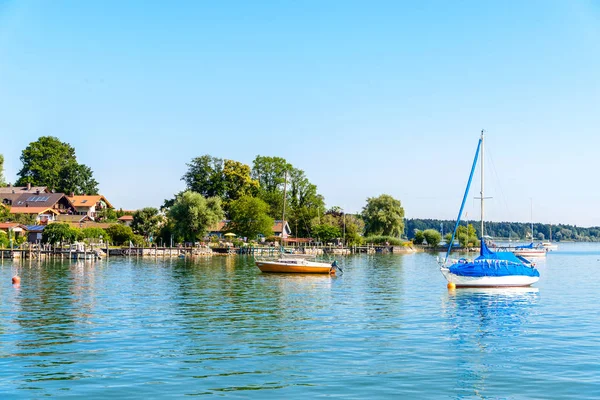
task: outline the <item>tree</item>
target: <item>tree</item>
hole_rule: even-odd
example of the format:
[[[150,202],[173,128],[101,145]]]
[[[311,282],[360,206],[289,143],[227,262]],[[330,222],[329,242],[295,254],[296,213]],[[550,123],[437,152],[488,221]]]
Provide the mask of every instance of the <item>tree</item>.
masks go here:
[[[451,245],[451,243],[450,243],[452,239],[452,233],[448,233],[444,235],[444,239],[446,243],[446,244]]]
[[[209,155],[205,155],[192,159],[191,163],[185,164],[188,166],[188,170],[181,179],[185,182],[188,190],[198,193],[205,197],[216,197],[223,198],[225,193],[225,183],[223,177],[223,160]]]
[[[319,216],[325,214],[325,208],[323,196],[318,194],[316,185],[309,182],[302,170],[296,169],[292,169],[290,175],[289,190],[287,194],[287,203],[289,207],[286,212],[286,219],[291,227],[294,227],[298,237],[306,237],[311,235],[310,229],[318,220]]]
[[[60,192],[69,194],[73,193],[78,195],[82,194],[86,194],[90,195],[98,193],[98,182],[93,177],[93,171],[87,166],[83,164],[69,163],[60,171],[58,187]]]
[[[346,214],[342,216],[345,227],[345,237],[346,245],[352,246],[362,244],[363,239],[362,237],[362,233],[364,230],[364,222],[357,215]]]
[[[99,221],[106,223],[111,222],[117,222],[118,220],[118,212],[111,208],[104,208],[96,212],[96,220]]]
[[[0,156],[0,187],[6,186],[5,178],[4,177],[4,157],[1,153]]]
[[[480,245],[480,242],[477,236],[477,232],[472,224],[468,224],[466,227],[462,225],[458,227],[456,236],[458,239],[461,247],[476,247]]]
[[[285,159],[278,157],[259,156],[254,159],[253,163],[251,175],[254,180],[258,181],[259,187],[259,191],[258,196],[268,204],[270,208],[270,216],[276,219],[281,219],[283,203],[283,191],[286,173],[288,173],[294,168]]]
[[[430,246],[434,248],[438,248],[437,247],[441,241],[442,237],[441,238],[441,233],[436,230],[432,229],[428,229],[422,232],[425,239]]]
[[[42,242],[47,243],[54,244],[59,243],[62,247],[62,243],[65,242],[69,243],[76,240],[78,232],[68,224],[64,223],[53,223],[46,226],[43,231],[42,238]]]
[[[423,231],[417,230],[416,230],[414,234],[413,243],[419,245],[423,244],[425,240],[425,235],[424,237]]]
[[[173,205],[168,212],[168,217],[172,220],[174,232],[184,240],[193,241],[199,240],[205,236],[209,228],[215,225],[225,217],[221,205],[221,200],[217,197],[211,197],[207,199],[200,194],[190,191],[185,191],[175,201]]]
[[[231,221],[227,226],[227,230],[231,231],[239,235],[249,238],[255,238],[259,233],[267,237],[273,235],[273,231],[274,219],[268,216],[269,206],[263,200],[249,196],[245,196],[232,202],[230,206],[229,215]]]
[[[245,196],[253,196],[257,194],[259,187],[258,181],[251,178],[251,170],[249,166],[240,162],[232,160],[225,160],[224,163],[223,174],[223,178],[225,185],[225,192],[226,198],[224,199],[227,204],[230,202]]]
[[[237,161],[231,160],[225,160],[205,155],[194,159],[188,164],[188,170],[181,180],[185,181],[188,189],[201,194],[205,197],[219,197],[222,201],[223,207],[228,210],[230,202],[246,195],[255,195],[258,191],[259,185],[257,181],[251,178],[251,170],[249,166]]]
[[[106,232],[109,236],[114,244],[119,245],[125,245],[129,244],[129,242],[134,240],[134,234],[131,227],[125,225],[119,224],[115,224],[106,229]]]
[[[312,234],[322,242],[326,243],[331,241],[342,236],[342,233],[339,227],[328,224],[319,224],[312,227]]]
[[[45,136],[31,143],[24,149],[20,158],[24,165],[18,174],[19,178],[15,184],[22,187],[28,183],[38,186],[46,186],[57,192],[83,194],[95,194],[97,190],[97,182],[93,179],[91,168],[77,162],[74,148],[67,143],[63,143],[57,137]]]
[[[87,239],[98,239],[102,238],[104,242],[110,242],[110,240],[109,236],[105,230],[101,228],[95,227],[86,227],[81,230],[81,234],[82,238]]]
[[[147,241],[156,236],[158,233],[163,220],[157,209],[152,207],[147,207],[135,212],[133,216],[133,220],[131,224],[131,227],[134,233],[141,235]]]
[[[367,235],[383,235],[387,236],[400,237],[404,231],[404,210],[401,205],[400,201],[395,199],[389,195],[384,194],[376,198],[368,198],[367,203],[363,209],[362,214],[365,224],[365,231]]]

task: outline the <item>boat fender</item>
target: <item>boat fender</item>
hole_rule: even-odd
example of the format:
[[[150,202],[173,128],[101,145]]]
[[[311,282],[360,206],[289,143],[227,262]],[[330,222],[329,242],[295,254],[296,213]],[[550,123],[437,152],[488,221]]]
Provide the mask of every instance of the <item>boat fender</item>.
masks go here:
[[[456,285],[454,283],[450,282],[447,284],[447,288],[450,290],[454,290],[456,287]]]

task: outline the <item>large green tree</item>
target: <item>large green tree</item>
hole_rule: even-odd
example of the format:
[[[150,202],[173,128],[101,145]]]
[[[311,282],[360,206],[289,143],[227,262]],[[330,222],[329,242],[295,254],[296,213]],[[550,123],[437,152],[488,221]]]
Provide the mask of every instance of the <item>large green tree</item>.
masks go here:
[[[257,194],[259,187],[258,181],[252,179],[250,166],[234,160],[224,160],[223,179],[225,183],[225,201],[228,206],[231,201],[236,200],[245,196],[253,196]]]
[[[258,197],[265,201],[269,205],[270,209],[269,213],[272,218],[280,219],[282,215],[284,186],[286,174],[289,174],[293,168],[285,159],[278,157],[271,157],[258,155],[253,162],[252,171],[252,178],[258,181],[259,187]]]
[[[72,193],[79,194],[98,194],[98,182],[93,177],[93,171],[87,166],[83,164],[79,164],[75,162],[67,165],[60,171],[58,189],[59,192],[68,194]]]
[[[67,143],[61,142],[57,137],[45,136],[31,143],[24,149],[20,158],[23,164],[22,168],[18,173],[19,178],[16,183],[17,186],[23,186],[29,183],[36,186],[47,186],[51,189],[61,193],[90,194],[97,194],[97,183],[93,178],[91,168],[78,163],[75,154],[75,149]]]
[[[206,235],[209,228],[215,225],[224,218],[224,213],[221,206],[221,199],[217,197],[204,198],[203,194],[187,191],[180,194],[168,211],[168,216],[172,223],[174,233],[185,240],[190,241],[200,240]]]
[[[142,235],[147,242],[151,237],[155,237],[158,233],[163,222],[163,217],[159,213],[158,209],[151,207],[147,207],[136,211],[133,215],[133,220],[131,224],[131,227],[134,233]]]
[[[249,166],[234,160],[225,160],[207,155],[195,158],[188,165],[188,170],[182,178],[186,183],[187,189],[201,194],[205,197],[219,197],[225,210],[228,210],[229,205],[232,201],[248,195],[254,196],[258,192],[259,186],[258,182],[251,177],[251,170]]]
[[[225,194],[225,183],[223,177],[223,160],[209,155],[204,155],[193,159],[187,164],[188,168],[182,179],[186,184],[188,190],[198,193],[205,197],[216,197],[223,198]]]
[[[293,232],[299,237],[307,237],[312,235],[310,229],[315,223],[319,217],[325,213],[324,199],[322,195],[318,194],[316,185],[312,184],[305,175],[304,171],[297,169],[293,169],[290,173],[290,177],[287,195],[286,218]]]
[[[245,196],[231,202],[229,213],[230,222],[227,227],[228,230],[241,236],[253,239],[259,234],[266,236],[273,236],[273,231],[274,219],[268,216],[269,206],[261,199],[248,196]]]
[[[362,216],[365,223],[365,235],[383,235],[387,236],[400,237],[404,231],[404,211],[400,201],[387,194],[380,195],[382,196],[367,199],[367,204],[363,207]]]

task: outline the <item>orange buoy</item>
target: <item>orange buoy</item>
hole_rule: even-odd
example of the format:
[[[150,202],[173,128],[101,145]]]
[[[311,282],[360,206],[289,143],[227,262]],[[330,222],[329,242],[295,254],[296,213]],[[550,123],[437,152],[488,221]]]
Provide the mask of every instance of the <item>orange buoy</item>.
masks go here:
[[[450,282],[447,284],[447,288],[450,290],[454,290],[456,287],[456,285],[454,283]]]
[[[12,284],[16,285],[20,284],[21,278],[18,276],[16,275],[12,277]]]
[[[335,276],[336,274],[335,268],[331,268],[330,271],[330,275]]]

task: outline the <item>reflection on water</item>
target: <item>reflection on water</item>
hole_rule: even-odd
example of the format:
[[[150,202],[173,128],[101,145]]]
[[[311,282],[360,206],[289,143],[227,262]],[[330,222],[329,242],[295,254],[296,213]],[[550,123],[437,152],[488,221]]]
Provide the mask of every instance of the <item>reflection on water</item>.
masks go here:
[[[507,368],[504,372],[511,373],[512,365],[517,365],[522,357],[523,346],[522,338],[530,334],[527,325],[530,317],[536,313],[535,306],[539,301],[539,289],[534,286],[524,288],[470,288],[449,290],[442,305],[447,323],[448,334],[457,357],[457,367],[463,372],[457,375],[456,385],[460,391],[460,397],[469,397],[474,396],[484,398],[485,389],[495,382],[489,382],[491,371]],[[501,366],[495,363],[501,359]]]
[[[262,274],[251,257],[222,257],[190,259],[138,259],[112,258],[95,262],[5,262],[0,269],[0,358],[11,367],[0,369],[0,391],[2,398],[85,397],[141,399],[198,395],[267,398],[345,397],[354,398],[547,398],[549,393],[559,398],[600,397],[598,359],[600,323],[596,315],[600,286],[597,280],[574,280],[573,268],[579,268],[580,276],[593,276],[598,260],[570,259],[556,265],[561,256],[548,256],[538,289],[460,289],[448,292],[434,256],[423,253],[405,256],[389,255],[343,257],[339,260],[345,272],[339,276]],[[16,269],[22,279],[19,290],[10,284]]]

